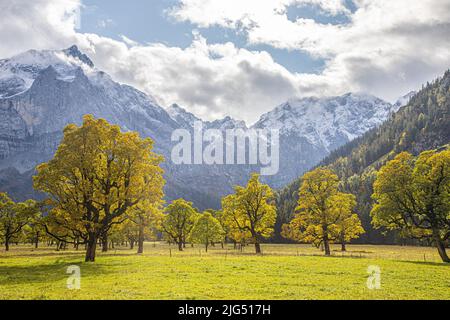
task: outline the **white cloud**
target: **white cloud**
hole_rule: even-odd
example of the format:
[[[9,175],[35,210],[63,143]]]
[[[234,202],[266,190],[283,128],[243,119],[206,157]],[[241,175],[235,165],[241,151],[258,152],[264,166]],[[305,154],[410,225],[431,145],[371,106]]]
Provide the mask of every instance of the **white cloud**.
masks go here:
[[[177,102],[181,105],[187,106],[198,115],[206,119],[213,119],[226,115],[230,115],[237,118],[255,121],[261,113],[269,110],[286,99],[299,93],[296,87],[297,77],[275,62],[267,52],[253,52],[243,49],[236,48],[234,44],[230,43],[210,45],[202,36],[196,36],[191,46],[185,49],[170,47],[161,44],[145,45],[129,45],[134,42],[127,41],[128,47],[120,42],[94,35],[86,35],[92,55],[97,65],[101,68],[106,69],[117,78],[124,82],[132,84],[144,91],[149,92],[165,105]]]
[[[79,1],[65,0],[52,1],[50,0],[35,0],[31,1],[27,0],[0,0],[0,10],[1,14],[0,25],[0,53],[1,57],[8,57],[12,55],[28,49],[56,49],[74,42],[76,38],[74,30],[77,22],[77,10],[80,6]]]
[[[410,90],[419,88],[422,83],[439,75],[449,66],[450,48],[450,1],[432,0],[411,1],[407,0],[355,0],[357,11],[352,14],[340,0],[180,0],[180,5],[169,12],[178,20],[192,22],[201,28],[217,25],[246,32],[249,43],[270,45],[281,49],[300,50],[326,60],[326,66],[320,74],[300,74],[289,71],[275,62],[267,52],[257,52],[235,47],[233,43],[211,44],[197,33],[191,46],[185,49],[159,44],[141,45],[123,36],[120,41],[92,34],[82,34],[76,31],[76,12],[80,2],[68,0],[15,0],[0,0],[0,11],[3,17],[0,21],[0,56],[7,57],[28,49],[60,49],[76,43],[90,55],[98,67],[111,74],[116,80],[130,84],[156,97],[162,104],[167,105],[175,102],[208,119],[228,115],[254,122],[260,115],[292,96],[323,95],[341,94],[350,91],[365,91],[387,99],[392,99]],[[341,25],[323,24],[307,19],[291,21],[287,18],[287,8],[293,5],[315,5],[328,15],[345,14],[350,22]]]
[[[357,9],[354,13],[347,12],[342,1],[305,1],[273,0],[269,1],[247,0],[226,1],[214,0],[180,0],[180,4],[170,11],[171,15],[181,21],[189,21],[202,27],[217,25],[246,32],[249,44],[267,44],[280,49],[302,50],[316,57],[326,59],[327,65],[322,74],[317,77],[302,75],[304,86],[308,87],[308,80],[313,79],[323,84],[342,84],[327,91],[357,90],[368,91],[387,99],[392,99],[401,93],[417,87],[423,82],[431,79],[450,66],[450,1],[434,0],[411,1],[407,0],[359,0],[353,1]],[[344,24],[322,24],[310,19],[289,20],[286,11],[289,5],[310,3],[317,5],[330,14],[345,13],[350,21]]]
[[[208,27],[216,25],[229,28],[236,28],[253,29],[260,24],[265,24],[274,22],[279,17],[285,17],[287,7],[291,6],[312,5],[316,6],[325,12],[334,15],[340,13],[348,14],[349,10],[345,6],[343,0],[240,0],[179,0],[179,4],[168,11],[170,15],[181,21],[189,21],[203,27]]]

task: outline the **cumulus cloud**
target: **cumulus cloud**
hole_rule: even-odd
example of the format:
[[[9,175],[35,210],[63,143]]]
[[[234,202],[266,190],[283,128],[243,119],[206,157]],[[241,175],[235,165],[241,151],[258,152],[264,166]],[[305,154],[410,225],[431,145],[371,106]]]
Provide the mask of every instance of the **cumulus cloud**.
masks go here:
[[[422,83],[439,75],[449,66],[450,48],[450,2],[437,0],[410,1],[406,0],[353,0],[356,9],[352,13],[342,0],[179,0],[179,4],[167,12],[177,20],[190,22],[201,28],[216,26],[233,29],[246,35],[249,44],[263,44],[282,49],[307,52],[312,56],[325,60],[324,70],[317,74],[303,74],[292,72],[275,62],[269,53],[239,48],[233,43],[211,44],[197,32],[190,47],[184,49],[163,44],[140,44],[124,36],[119,41],[93,34],[83,34],[77,31],[77,11],[81,5],[79,1],[71,0],[15,0],[0,0],[1,19],[0,24],[0,56],[7,57],[28,49],[60,49],[76,43],[91,56],[97,66],[109,73],[117,80],[135,86],[153,96],[163,105],[178,103],[207,120],[227,115],[253,122],[264,112],[293,96],[326,95],[341,94],[350,91],[364,91],[391,100],[408,91],[419,87]],[[319,8],[324,15],[347,15],[347,21],[342,24],[324,24],[310,19],[300,18],[294,21],[287,18],[290,6],[306,6]]]
[[[208,44],[204,38],[197,34],[191,46],[185,49],[170,47],[161,44],[143,45],[137,45],[127,38],[127,46],[120,42],[94,35],[86,35],[86,39],[89,44],[87,49],[95,59],[96,64],[105,69],[123,82],[130,83],[142,90],[150,93],[165,106],[175,102],[185,106],[198,115],[206,119],[213,119],[227,115],[251,121],[255,121],[261,112],[268,111],[276,105],[282,102],[287,98],[298,94],[296,76],[275,62],[267,52],[252,52],[245,49],[239,49],[233,43],[217,44]]]
[[[231,1],[209,0],[180,0],[180,4],[171,9],[170,14],[180,21],[189,21],[201,27],[220,26],[246,32],[249,44],[266,44],[281,49],[300,50],[326,60],[326,68],[318,77],[298,75],[303,81],[301,84],[307,91],[314,90],[313,86],[319,85],[323,92],[354,90],[367,91],[387,99],[393,99],[401,93],[419,86],[423,82],[443,72],[450,64],[450,2],[438,0],[411,1],[407,0],[354,0],[356,10],[353,14],[346,8],[344,1],[318,1],[272,0],[268,1],[248,0]],[[342,24],[324,24],[310,19],[300,18],[294,21],[288,19],[287,12],[289,6],[306,4],[318,6],[331,15],[340,13],[347,15],[349,21]],[[333,86],[340,85],[323,90],[327,83]]]
[[[261,22],[264,24],[276,21],[280,17],[284,17],[289,6],[315,5],[325,12],[334,15],[340,13],[348,14],[349,10],[344,4],[344,0],[239,0],[229,0],[225,1],[219,0],[180,0],[178,5],[168,10],[170,15],[181,21],[189,21],[203,27],[208,27],[216,25],[229,28],[235,28],[254,29],[260,27]]]
[[[29,49],[55,49],[67,45],[76,41],[76,35],[74,31],[76,27],[80,5],[79,1],[65,0],[54,1],[46,0],[16,0],[12,1],[8,0],[0,0],[0,10],[1,14],[0,25],[0,57],[7,57]]]

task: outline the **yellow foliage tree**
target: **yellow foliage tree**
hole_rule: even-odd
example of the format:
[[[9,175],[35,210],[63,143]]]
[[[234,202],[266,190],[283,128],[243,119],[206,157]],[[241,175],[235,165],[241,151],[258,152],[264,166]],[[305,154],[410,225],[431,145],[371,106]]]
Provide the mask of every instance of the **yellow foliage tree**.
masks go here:
[[[225,197],[222,202],[223,212],[230,226],[230,235],[236,240],[241,240],[249,237],[255,245],[255,250],[257,254],[261,254],[261,248],[260,244],[263,239],[271,236],[274,230],[274,226],[276,219],[276,207],[273,201],[274,197],[273,191],[268,185],[262,184],[259,180],[259,175],[253,173],[246,187],[235,186],[235,194]]]
[[[83,124],[79,127],[73,124],[67,126],[64,131],[64,137],[53,159],[37,167],[37,174],[34,178],[34,187],[48,195],[46,202],[50,209],[51,220],[58,226],[58,234],[51,234],[56,238],[61,238],[69,232],[87,245],[85,261],[95,261],[97,240],[108,232],[112,225],[122,223],[126,216],[127,211],[147,199],[162,199],[164,182],[163,170],[159,167],[164,158],[152,152],[154,142],[150,139],[142,139],[137,132],[129,132],[123,133],[118,126],[111,125],[103,119],[95,119],[90,114],[83,118]]]
[[[322,245],[327,256],[331,255],[330,243],[344,239],[345,242],[357,237],[363,232],[359,219],[352,211],[355,205],[355,196],[339,192],[339,181],[338,177],[332,170],[325,168],[319,168],[305,174],[302,180],[303,182],[300,188],[298,206],[293,220],[287,225],[283,226],[283,236],[290,239],[303,242],[312,243],[318,247]]]
[[[164,219],[164,215],[161,208],[162,202],[158,199],[148,199],[134,206],[128,215],[129,220],[136,225],[137,229],[137,237],[138,249],[137,253],[141,255],[144,251],[144,242],[146,236],[151,236],[155,237],[158,230],[160,230]]]
[[[5,246],[5,250],[9,252],[10,246],[9,248],[10,243],[15,237],[19,236],[25,226],[31,223],[41,215],[35,201],[31,200],[21,203],[16,203],[12,200],[9,197],[6,193],[0,193],[0,237]]]
[[[375,182],[373,198],[376,202],[371,213],[373,225],[378,228],[384,227],[390,230],[401,230],[402,235],[420,239],[431,239],[435,242],[440,256],[444,262],[450,262],[449,258],[446,252],[446,244],[450,236],[450,149],[441,152],[429,151],[424,152],[417,158],[406,152],[400,154],[380,169]]]
[[[221,227],[223,231],[223,236],[221,240],[221,245],[224,249],[224,245],[227,240],[228,239],[232,239],[230,236],[230,230],[229,225],[226,220],[227,216],[223,214],[223,211],[219,210],[208,209],[204,212],[211,214],[214,218],[218,220]]]
[[[353,194],[339,193],[330,199],[331,204],[329,209],[332,211],[332,215],[339,217],[335,227],[336,229],[336,234],[333,235],[341,245],[341,250],[346,252],[346,244],[353,239],[357,239],[360,235],[366,233],[363,227],[360,219],[358,215],[353,211],[356,206],[356,198]]]
[[[224,226],[228,236],[234,243],[236,248],[236,244],[244,245],[251,240],[251,233],[246,229],[239,228],[244,224],[242,214],[238,210],[236,195],[232,194],[232,195],[227,196],[222,199],[222,215],[221,220]]]
[[[192,243],[200,243],[205,245],[206,252],[208,252],[209,245],[215,242],[222,242],[225,234],[221,226],[219,221],[209,212],[205,212],[198,218],[194,225],[192,229],[189,237]]]
[[[187,201],[183,199],[174,200],[174,201],[166,207],[164,220],[161,226],[162,230],[168,238],[170,240],[174,241],[178,245],[179,251],[183,251],[187,239],[193,227],[199,216],[199,213],[193,208],[192,203]]]

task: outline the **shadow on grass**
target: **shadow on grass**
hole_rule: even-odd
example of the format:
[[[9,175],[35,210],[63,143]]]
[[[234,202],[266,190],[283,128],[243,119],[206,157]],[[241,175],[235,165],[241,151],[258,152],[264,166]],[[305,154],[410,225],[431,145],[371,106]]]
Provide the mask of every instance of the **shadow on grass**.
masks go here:
[[[11,251],[7,252],[3,250],[0,250],[0,259],[28,258],[43,257],[83,257],[84,259],[85,253],[85,249],[73,250],[72,249],[66,250],[62,250],[58,251],[47,248],[32,249],[26,248],[27,249],[17,248],[13,247]],[[120,248],[118,249],[111,249],[107,252],[101,252],[101,250],[97,250],[97,256],[101,257],[120,256],[130,256],[137,255],[136,251],[128,248]]]
[[[374,254],[374,251],[355,250],[344,251],[338,250],[333,250],[331,251],[336,253],[351,254]]]
[[[399,262],[404,263],[420,265],[425,266],[429,266],[450,267],[450,263],[438,262],[417,261],[409,261],[405,260],[401,261],[399,259]]]
[[[58,251],[52,252],[41,252],[31,251],[29,252],[15,253],[8,255],[2,255],[1,254],[0,259],[5,259],[26,258],[30,258],[51,257],[56,257],[54,258],[63,257],[80,257],[84,256],[84,253],[80,251],[81,252],[66,252],[62,251],[56,252]]]
[[[110,268],[108,265],[100,263],[82,263],[75,261],[57,261],[52,264],[36,264],[24,266],[16,266],[0,265],[0,285],[30,284],[58,282],[68,278],[71,275],[67,273],[67,269],[69,266],[76,265],[81,268],[81,275],[90,275],[103,276],[114,272],[113,268]]]

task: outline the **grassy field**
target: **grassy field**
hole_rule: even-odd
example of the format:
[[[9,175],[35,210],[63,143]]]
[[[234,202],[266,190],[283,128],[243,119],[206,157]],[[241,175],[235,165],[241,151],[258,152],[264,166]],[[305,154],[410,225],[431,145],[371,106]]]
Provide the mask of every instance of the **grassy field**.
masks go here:
[[[278,300],[311,299],[450,299],[450,266],[440,262],[435,248],[422,248],[387,246],[349,246],[349,251],[343,255],[336,246],[332,257],[322,257],[320,251],[309,246],[299,245],[263,245],[264,256],[254,256],[252,247],[247,247],[242,253],[229,247],[225,249],[213,248],[206,254],[203,248],[197,246],[180,253],[173,247],[160,243],[146,243],[146,254],[140,256],[125,248],[98,255],[97,262],[93,264],[83,263],[83,251],[57,252],[49,247],[35,250],[29,247],[13,247],[11,252],[0,251],[0,299],[204,299],[274,299]],[[81,290],[68,290],[66,284],[68,276],[66,268],[71,265],[78,265],[81,269]],[[369,266],[378,266],[381,270],[381,288],[377,290],[368,290],[367,283]]]

